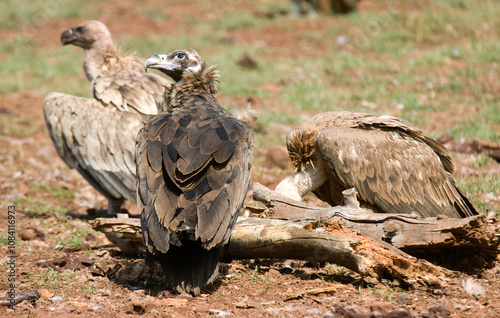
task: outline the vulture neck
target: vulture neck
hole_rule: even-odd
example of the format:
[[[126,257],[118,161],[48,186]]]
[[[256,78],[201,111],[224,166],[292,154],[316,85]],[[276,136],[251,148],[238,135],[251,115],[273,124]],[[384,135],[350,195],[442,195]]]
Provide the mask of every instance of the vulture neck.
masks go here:
[[[101,74],[109,68],[109,61],[111,57],[116,59],[119,55],[118,50],[113,44],[111,39],[100,40],[93,43],[92,48],[84,49],[84,69],[86,76],[89,81],[93,82],[97,76]]]
[[[180,101],[194,94],[205,94],[216,95],[218,91],[217,88],[219,73],[216,69],[216,66],[208,66],[204,63],[203,63],[199,72],[195,73],[185,72],[179,81],[166,90],[166,103],[168,108],[167,111],[171,111],[175,108],[181,106]]]

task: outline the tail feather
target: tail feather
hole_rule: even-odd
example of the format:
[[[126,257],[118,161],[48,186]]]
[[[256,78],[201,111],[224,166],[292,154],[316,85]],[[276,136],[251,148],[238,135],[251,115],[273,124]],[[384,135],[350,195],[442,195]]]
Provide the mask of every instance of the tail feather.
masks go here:
[[[170,246],[168,253],[161,253],[154,255],[148,253],[147,258],[147,262],[155,261],[160,262],[167,284],[175,288],[180,293],[191,293],[196,296],[200,294],[202,287],[211,283],[215,280],[218,274],[219,256],[220,248],[214,248],[207,250],[202,247],[200,241],[183,241],[181,246]]]

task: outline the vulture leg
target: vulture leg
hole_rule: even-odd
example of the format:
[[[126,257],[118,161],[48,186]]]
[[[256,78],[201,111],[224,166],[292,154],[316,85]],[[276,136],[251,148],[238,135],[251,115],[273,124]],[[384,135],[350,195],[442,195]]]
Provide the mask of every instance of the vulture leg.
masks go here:
[[[124,200],[122,199],[109,199],[109,203],[107,213],[108,216],[113,217],[117,215],[119,213],[121,213],[121,208],[124,202]]]

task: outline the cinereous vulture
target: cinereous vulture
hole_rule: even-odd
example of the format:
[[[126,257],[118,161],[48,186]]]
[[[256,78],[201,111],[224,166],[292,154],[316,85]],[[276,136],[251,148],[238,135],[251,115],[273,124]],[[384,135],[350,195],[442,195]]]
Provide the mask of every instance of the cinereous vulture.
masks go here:
[[[329,112],[316,115],[298,128],[292,130],[287,137],[287,146],[290,157],[297,170],[295,174],[286,178],[277,186],[276,191],[293,199],[299,200],[310,190],[319,198],[333,206],[342,204],[342,191],[354,187],[362,207],[369,208],[375,212],[390,213],[417,213],[424,217],[443,215],[460,218],[475,215],[477,212],[464,194],[456,185],[452,175],[454,168],[449,153],[441,143],[426,136],[409,122],[394,117],[350,112]]]
[[[146,259],[148,264],[159,261],[169,284],[179,292],[199,295],[202,287],[213,282],[218,275],[219,251],[228,241],[248,189],[253,155],[253,132],[243,122],[227,113],[215,97],[219,75],[214,66],[207,66],[194,49],[176,51],[165,55],[153,55],[146,60],[146,68],[156,69],[166,74],[176,82],[166,93],[167,112],[150,118],[137,137],[138,183],[138,203],[141,214],[142,235],[147,251]]]
[[[53,92],[46,96],[43,107],[49,133],[59,155],[69,167],[75,169],[96,189],[109,200],[109,213],[114,214],[120,210],[125,199],[136,203],[136,187],[135,138],[139,129],[143,127],[147,116],[156,114],[164,108],[163,97],[165,90],[171,83],[163,77],[145,72],[142,63],[134,56],[122,53],[114,46],[108,27],[99,21],[86,21],[76,27],[68,29],[61,34],[61,41],[64,46],[70,44],[84,48],[84,68],[87,79],[91,82],[92,98],[86,98]]]

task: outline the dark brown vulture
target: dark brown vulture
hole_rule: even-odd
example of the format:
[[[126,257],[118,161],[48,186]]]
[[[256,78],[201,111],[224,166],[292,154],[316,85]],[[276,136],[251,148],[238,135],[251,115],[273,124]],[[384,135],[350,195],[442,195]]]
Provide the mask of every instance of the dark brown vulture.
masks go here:
[[[444,146],[434,139],[427,137],[410,123],[404,120],[389,116],[347,112],[329,112],[316,115],[299,128],[291,131],[287,137],[288,153],[298,173],[284,179],[277,187],[275,191],[299,201],[307,192],[312,191],[317,197],[333,206],[342,204],[342,191],[354,187],[362,207],[371,209],[375,212],[390,213],[418,213],[424,217],[443,215],[460,218],[475,215],[477,212],[461,190],[457,187],[451,174],[454,168],[449,155]]]
[[[179,50],[166,55],[154,55],[147,60],[146,67],[162,71],[177,82],[165,95],[168,112],[150,118],[137,137],[138,183],[138,203],[141,214],[143,240],[147,249],[147,264],[157,261],[161,264],[168,283],[181,293],[200,294],[200,288],[212,282],[218,275],[219,249],[228,242],[234,225],[248,189],[253,155],[252,141],[254,133],[243,122],[227,113],[214,96],[217,92],[218,72],[204,63],[195,50]]]
[[[109,200],[109,213],[114,214],[119,211],[125,199],[136,203],[136,187],[135,138],[139,129],[143,127],[147,116],[157,114],[159,110],[163,110],[163,97],[166,87],[170,87],[170,82],[160,76],[146,73],[141,62],[131,55],[123,54],[114,46],[108,28],[100,21],[87,21],[74,28],[70,28],[61,34],[62,45],[72,44],[84,48],[84,69],[87,77],[91,83],[91,87],[94,98],[84,98],[55,92],[47,95],[44,101],[44,114],[50,135],[59,155],[69,167],[74,168],[96,189]]]

